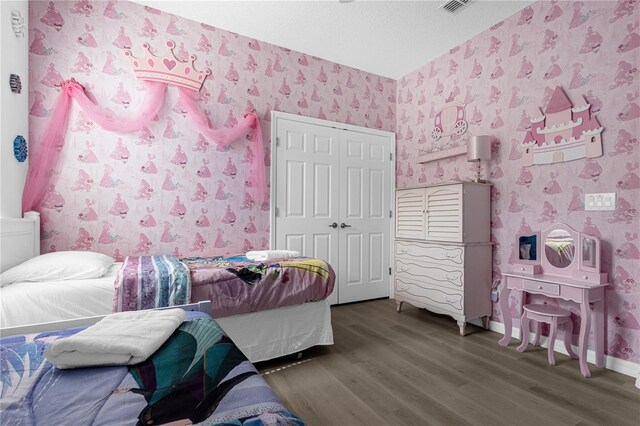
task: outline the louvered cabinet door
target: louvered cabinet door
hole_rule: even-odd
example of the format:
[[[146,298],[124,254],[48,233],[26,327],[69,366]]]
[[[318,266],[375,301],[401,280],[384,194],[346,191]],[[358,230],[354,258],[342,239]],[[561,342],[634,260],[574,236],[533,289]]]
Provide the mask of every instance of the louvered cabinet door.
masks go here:
[[[396,194],[396,238],[425,239],[425,187],[416,189],[398,190]]]
[[[449,185],[426,188],[425,193],[425,237],[427,240],[461,242],[463,241],[462,200],[463,198],[463,184],[457,185]]]

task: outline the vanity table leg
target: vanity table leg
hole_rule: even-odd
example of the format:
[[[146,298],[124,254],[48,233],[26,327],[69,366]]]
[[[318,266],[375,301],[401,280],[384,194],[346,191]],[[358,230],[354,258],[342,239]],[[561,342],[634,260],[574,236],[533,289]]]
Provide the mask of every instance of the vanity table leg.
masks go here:
[[[591,311],[587,297],[583,297],[583,301],[580,305],[581,313],[581,323],[579,337],[579,358],[580,370],[584,377],[590,377],[587,361],[587,350],[591,319]]]
[[[517,313],[517,317],[520,318],[523,313],[523,307],[525,304],[526,297],[526,293],[523,291],[517,291],[516,293],[516,297],[518,306]],[[519,333],[519,340],[522,342],[525,337],[524,336],[524,332],[522,326],[520,326]],[[528,340],[529,338],[529,332],[527,329],[526,339]]]
[[[594,309],[594,323],[595,353],[595,362],[596,366],[603,368],[605,367],[604,354],[604,338],[605,340],[604,331],[604,299],[601,299],[593,303]]]
[[[508,346],[510,342],[512,331],[512,321],[511,314],[509,306],[509,298],[511,291],[507,286],[506,279],[502,284],[503,286],[499,300],[499,304],[505,329],[503,338],[499,340],[499,344],[503,346]]]

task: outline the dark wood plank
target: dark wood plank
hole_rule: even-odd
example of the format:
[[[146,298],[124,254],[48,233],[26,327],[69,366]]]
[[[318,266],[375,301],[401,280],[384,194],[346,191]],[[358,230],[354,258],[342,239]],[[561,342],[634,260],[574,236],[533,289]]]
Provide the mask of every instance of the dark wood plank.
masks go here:
[[[637,425],[640,417],[640,391],[633,385],[636,379],[589,364],[593,378],[586,379],[580,375],[578,362],[560,354],[556,354],[557,366],[548,366],[545,348],[531,346],[522,354],[515,350],[515,340],[507,349],[498,345],[500,335],[468,324],[469,335],[460,338],[456,323],[453,319],[404,304],[401,314],[396,312],[394,300],[379,300],[332,307],[332,316],[335,345],[308,349],[301,364],[292,356],[257,364],[258,368],[278,394],[289,409],[311,425],[366,424],[370,425],[481,424],[610,425]]]

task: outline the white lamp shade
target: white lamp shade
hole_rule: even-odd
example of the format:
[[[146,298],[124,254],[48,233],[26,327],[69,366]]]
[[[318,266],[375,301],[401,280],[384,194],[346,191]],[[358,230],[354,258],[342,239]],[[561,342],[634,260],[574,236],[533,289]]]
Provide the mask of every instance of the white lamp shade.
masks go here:
[[[468,141],[467,152],[467,161],[487,160],[491,160],[491,136],[482,135],[480,136],[474,136]]]

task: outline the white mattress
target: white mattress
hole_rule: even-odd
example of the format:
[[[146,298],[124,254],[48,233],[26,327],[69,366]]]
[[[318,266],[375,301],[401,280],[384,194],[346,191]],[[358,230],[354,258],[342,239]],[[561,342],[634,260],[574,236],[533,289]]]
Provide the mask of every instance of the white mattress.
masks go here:
[[[251,362],[263,361],[299,352],[316,345],[333,345],[333,333],[331,323],[331,313],[328,298],[320,301],[256,312],[215,319],[223,329]]]
[[[115,263],[103,277],[95,279],[42,282],[24,282],[16,283],[3,287],[0,291],[0,328],[12,327],[30,324],[65,320],[90,316],[105,315],[112,312],[115,276],[123,263]]]
[[[299,352],[316,345],[333,345],[333,336],[331,321],[330,302],[326,300],[215,319],[252,363]],[[12,284],[0,289],[0,328],[5,328],[111,314],[112,310],[115,276],[123,264],[117,262],[109,270],[105,276],[98,279],[48,282],[24,282]]]

